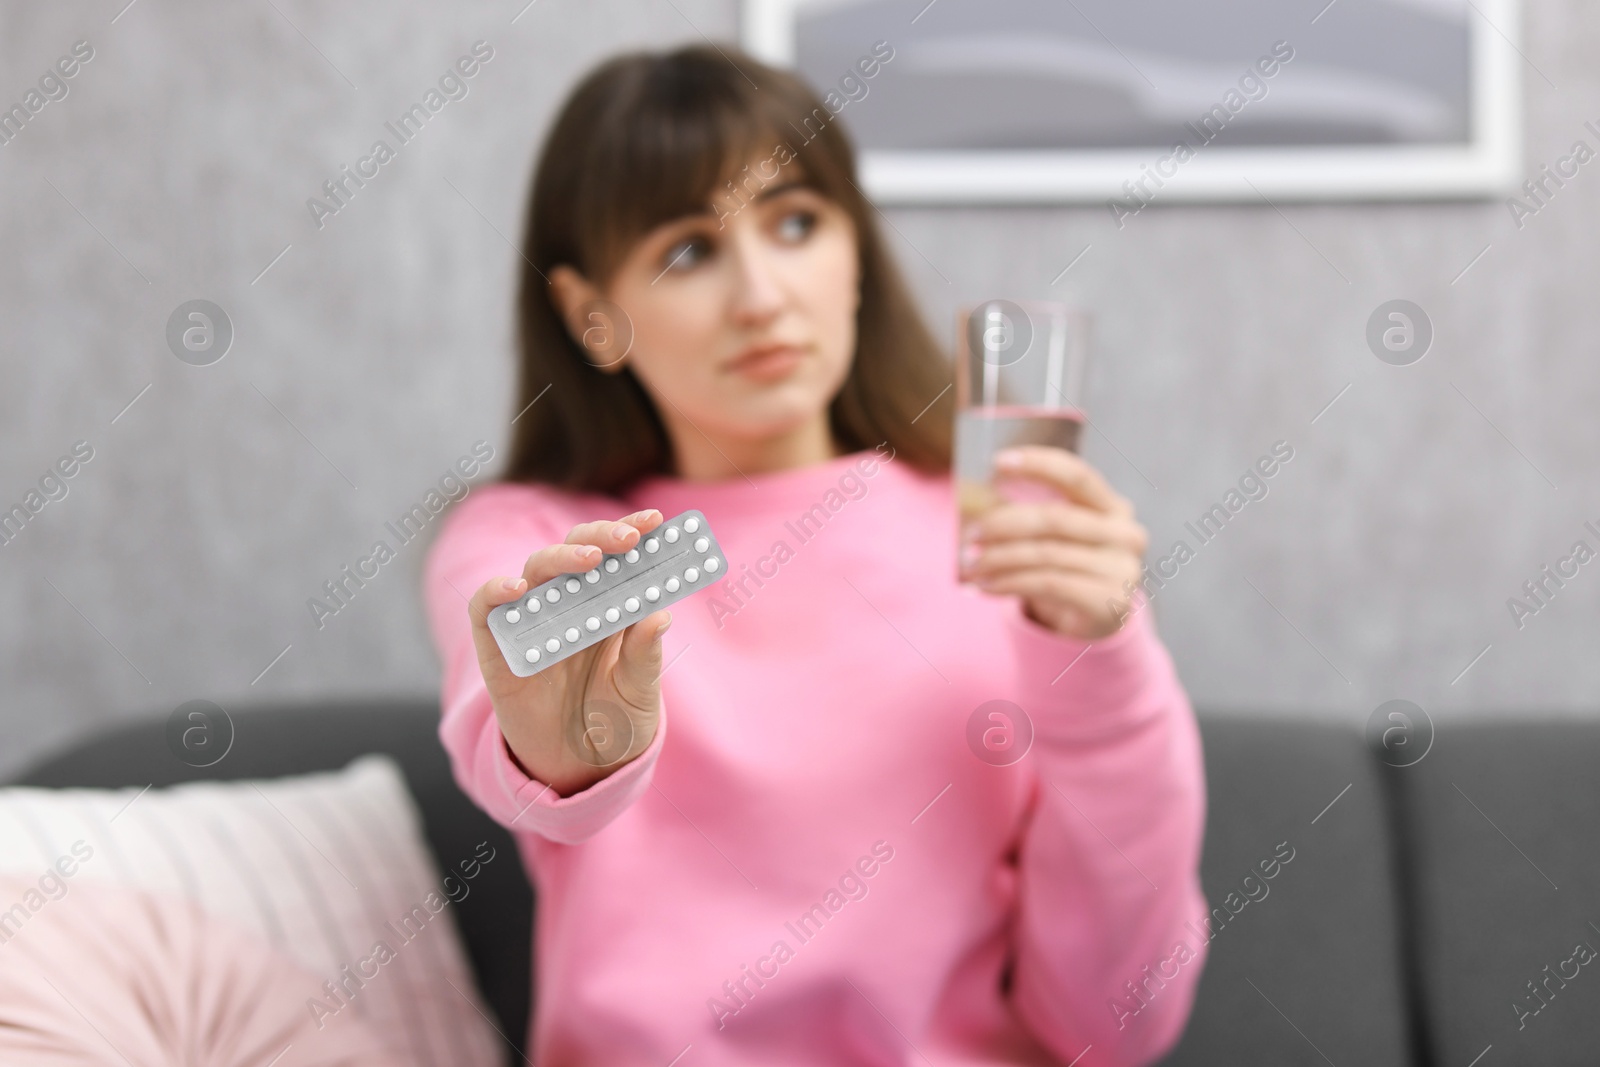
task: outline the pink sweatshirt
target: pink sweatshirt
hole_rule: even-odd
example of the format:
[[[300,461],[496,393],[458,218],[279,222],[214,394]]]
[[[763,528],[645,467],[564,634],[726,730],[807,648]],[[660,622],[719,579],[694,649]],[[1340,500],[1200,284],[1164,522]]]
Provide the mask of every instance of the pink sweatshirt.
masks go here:
[[[541,1067],[712,1067],[716,1065],[1133,1065],[1158,1059],[1180,1036],[1205,959],[1206,906],[1197,875],[1206,800],[1197,723],[1146,608],[1114,635],[1091,644],[1058,636],[1024,617],[1020,600],[965,588],[954,579],[956,513],[950,476],[924,475],[880,446],[807,467],[701,484],[651,476],[618,499],[508,483],[478,488],[449,515],[426,561],[425,599],[443,666],[441,736],[462,789],[516,836],[537,895],[535,1012],[526,1053]],[[489,577],[520,574],[530,552],[565,539],[573,525],[654,507],[669,518],[694,507],[705,513],[730,563],[724,579],[674,606],[665,642],[661,725],[650,747],[602,781],[564,798],[520,772],[507,751],[476,662],[465,601]],[[984,761],[982,704],[1011,701],[1032,721],[1032,748],[1011,766]]]

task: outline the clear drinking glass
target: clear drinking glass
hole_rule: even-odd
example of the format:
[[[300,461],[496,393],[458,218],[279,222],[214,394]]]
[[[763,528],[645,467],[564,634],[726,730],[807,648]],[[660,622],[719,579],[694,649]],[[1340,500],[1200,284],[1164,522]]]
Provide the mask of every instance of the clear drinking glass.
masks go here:
[[[965,582],[964,570],[972,554],[969,537],[975,519],[1005,501],[1052,498],[1056,494],[1033,481],[995,477],[994,456],[1015,444],[1044,444],[1077,452],[1083,424],[1083,392],[1091,323],[1088,312],[1055,302],[1013,302],[996,298],[958,313],[956,426],[953,471],[959,511],[958,577]]]

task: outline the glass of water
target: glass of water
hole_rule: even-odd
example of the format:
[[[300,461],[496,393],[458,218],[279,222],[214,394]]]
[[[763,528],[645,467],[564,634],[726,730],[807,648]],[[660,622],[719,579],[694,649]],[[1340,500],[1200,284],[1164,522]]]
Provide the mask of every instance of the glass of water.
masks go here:
[[[1009,447],[1027,444],[1053,445],[1077,453],[1084,420],[1082,397],[1088,354],[1091,320],[1088,312],[1055,302],[1014,302],[997,298],[962,310],[958,315],[956,421],[953,472],[959,512],[958,577],[964,582],[966,567],[974,555],[969,536],[976,519],[994,507],[1008,501],[1055,498],[1054,492],[1030,480],[996,478],[994,455]]]

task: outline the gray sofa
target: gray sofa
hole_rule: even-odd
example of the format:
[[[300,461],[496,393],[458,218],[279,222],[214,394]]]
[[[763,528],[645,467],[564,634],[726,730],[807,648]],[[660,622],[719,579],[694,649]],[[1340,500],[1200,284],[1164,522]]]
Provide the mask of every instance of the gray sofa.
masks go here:
[[[1600,966],[1588,966],[1600,930],[1600,724],[1517,720],[1442,728],[1425,758],[1411,767],[1389,767],[1357,732],[1286,720],[1246,720],[1201,713],[1210,794],[1202,878],[1214,911],[1211,952],[1187,1032],[1164,1064],[1372,1067],[1501,1067],[1511,1064],[1563,1067],[1600,1064]],[[465,855],[486,838],[511,851],[511,839],[457,790],[435,732],[437,708],[430,700],[265,707],[233,714],[236,736],[227,758],[205,771],[185,766],[166,747],[164,717],[122,725],[86,739],[20,775],[17,785],[112,787],[282,775],[341,767],[363,752],[380,751],[396,757],[423,814],[428,841],[436,856]],[[519,865],[489,865],[456,916],[485,996],[510,1046],[523,1044],[531,996],[532,894]]]

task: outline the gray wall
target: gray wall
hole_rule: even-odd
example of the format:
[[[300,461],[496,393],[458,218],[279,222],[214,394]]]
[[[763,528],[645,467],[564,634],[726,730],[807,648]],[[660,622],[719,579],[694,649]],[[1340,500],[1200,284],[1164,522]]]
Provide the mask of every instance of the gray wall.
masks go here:
[[[411,545],[319,632],[305,604],[481,438],[503,455],[511,410],[510,289],[531,156],[560,93],[594,60],[621,47],[734,36],[737,6],[725,0],[539,0],[512,23],[521,3],[387,4],[198,4],[7,0],[0,12],[0,100],[9,105],[81,37],[96,55],[0,154],[0,505],[10,507],[80,438],[95,455],[0,554],[0,772],[99,722],[204,697],[230,707],[277,698],[431,691],[437,677],[416,591],[423,544]],[[1596,648],[1600,563],[1588,566],[1519,632],[1505,605],[1523,582],[1600,522],[1596,398],[1598,161],[1519,231],[1503,203],[1151,207],[1118,232],[1102,208],[890,209],[892,243],[942,332],[959,302],[994,295],[1077,299],[1099,315],[1089,455],[1137,504],[1161,552],[1279,438],[1296,457],[1157,597],[1155,609],[1196,704],[1360,722],[1382,700],[1408,697],[1440,719],[1510,709],[1592,714],[1600,673]],[[1600,10],[1576,0],[1529,0],[1525,14],[1526,165],[1554,161],[1600,113]],[[304,203],[480,37],[495,51],[469,88],[319,231]],[[1371,310],[1397,296],[1420,302],[1437,328],[1432,352],[1409,368],[1379,363],[1362,338]],[[221,304],[237,329],[231,352],[209,367],[182,364],[164,341],[168,315],[193,297]]]

